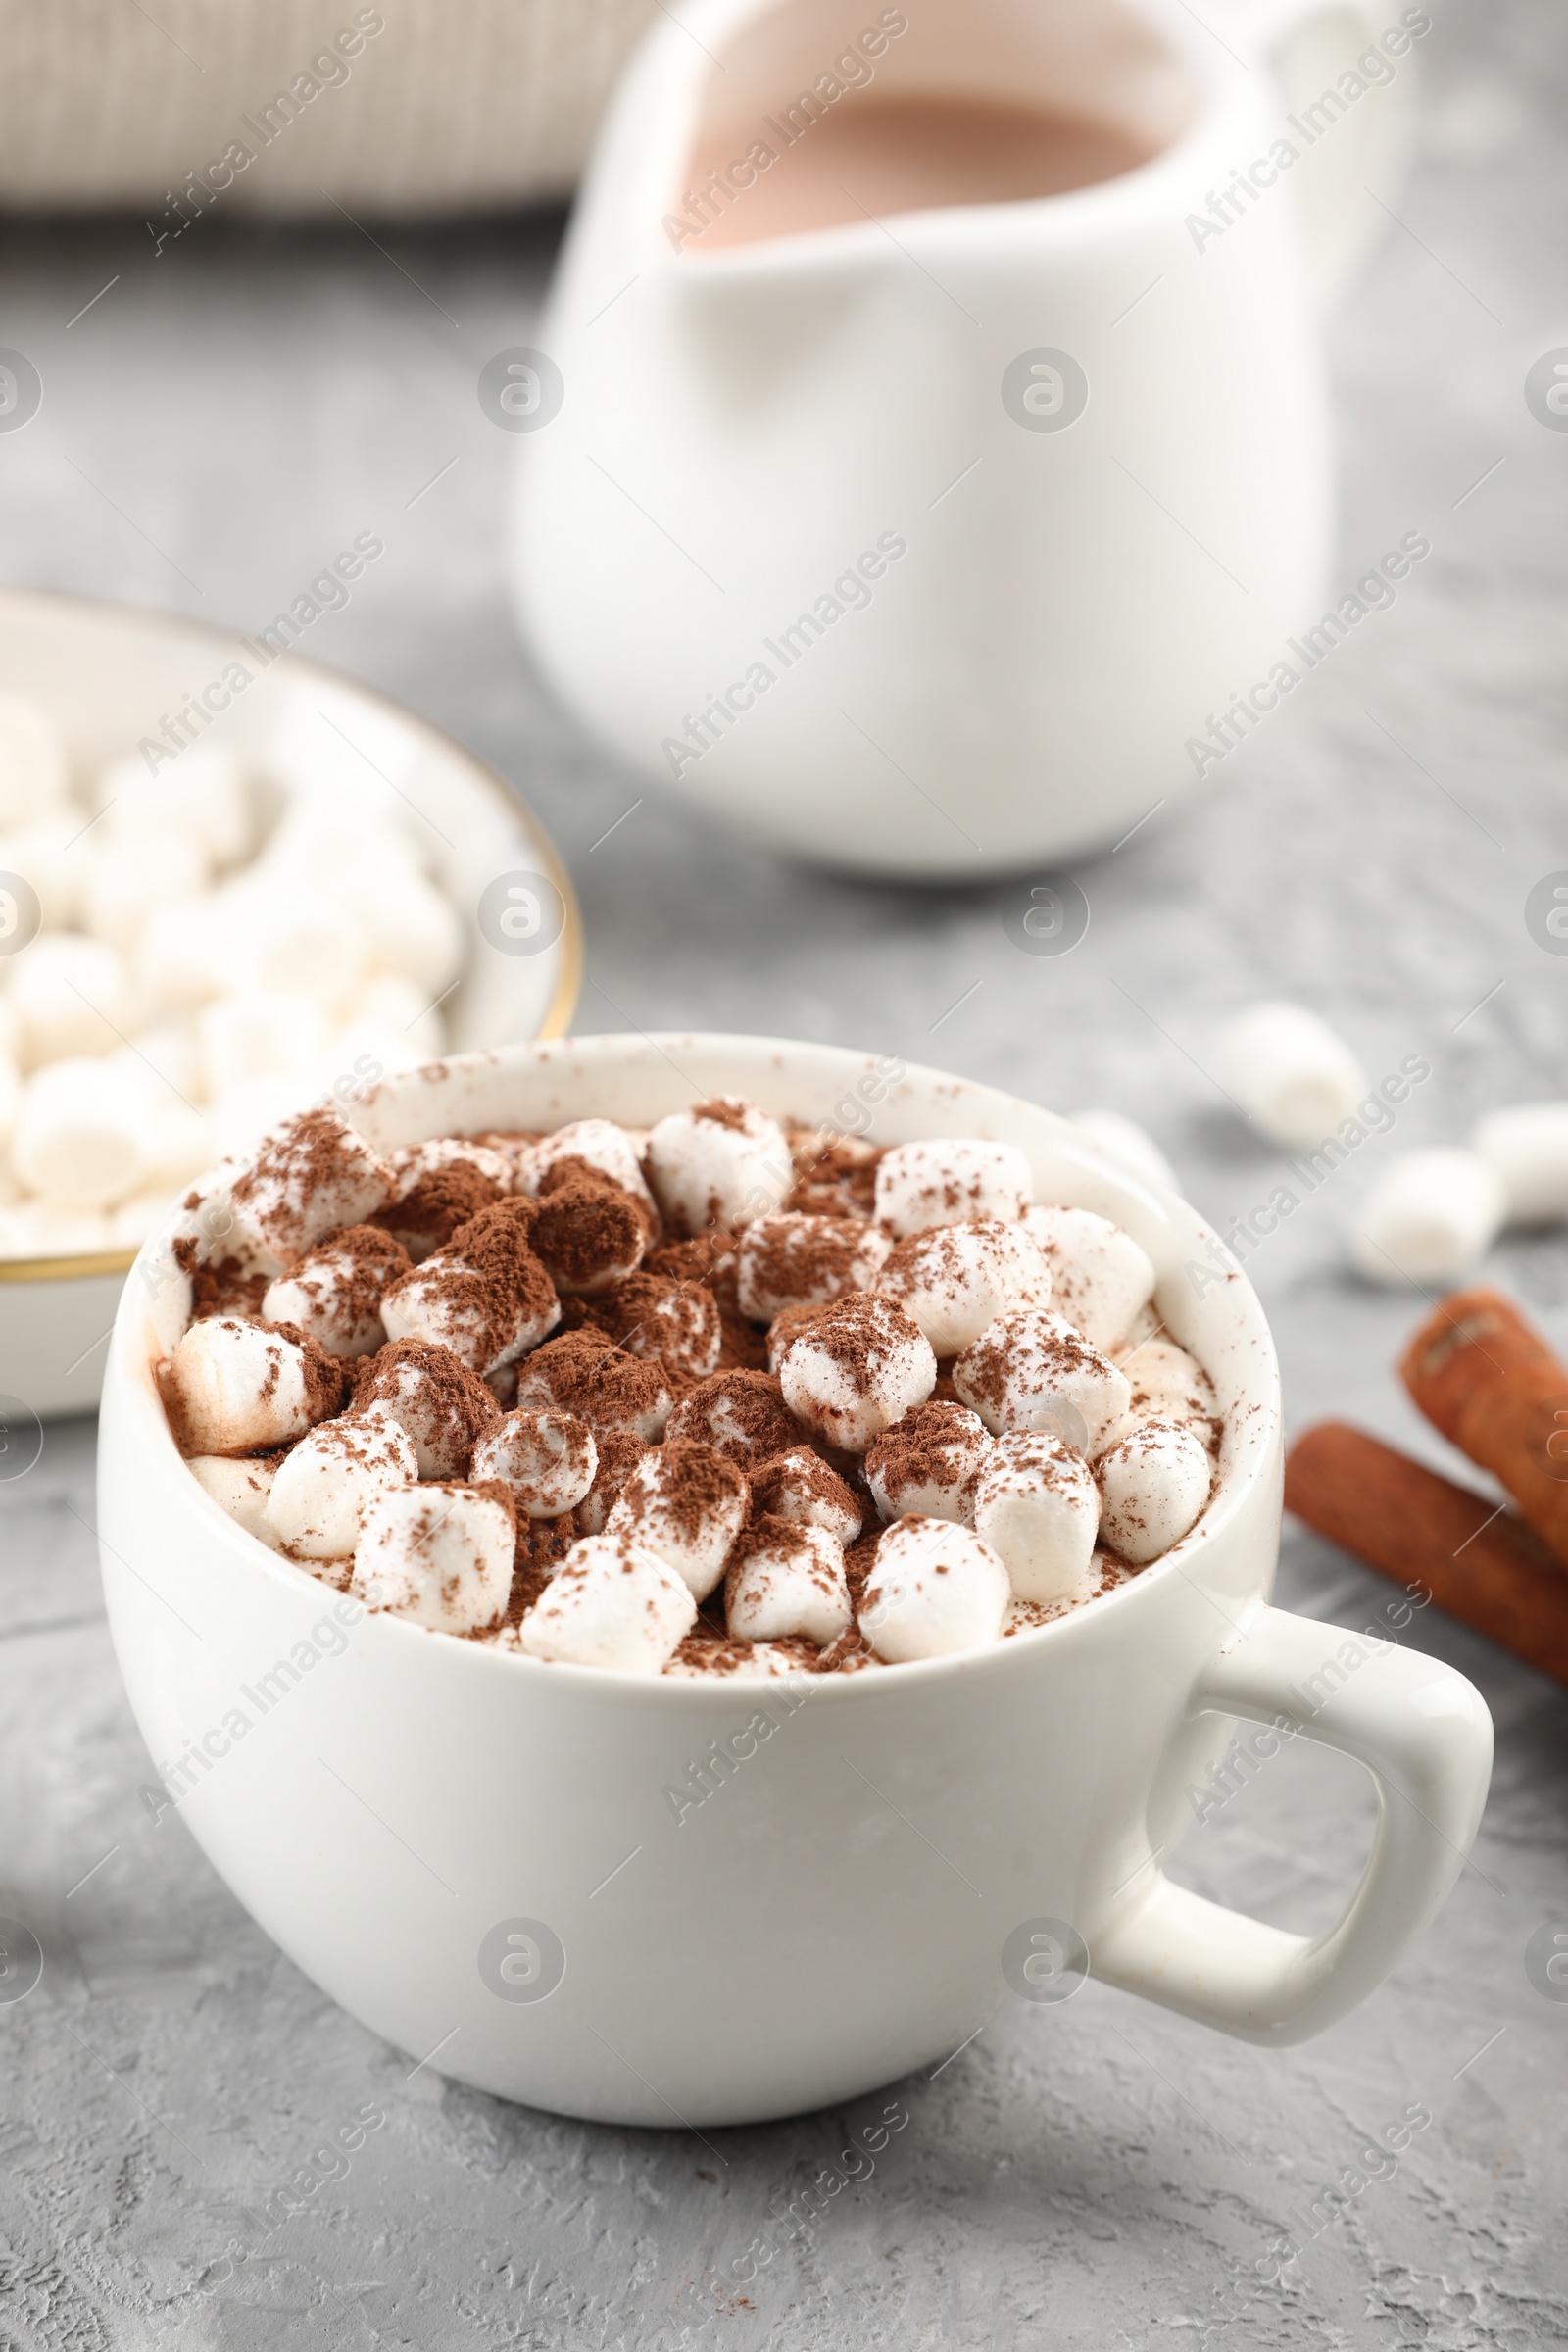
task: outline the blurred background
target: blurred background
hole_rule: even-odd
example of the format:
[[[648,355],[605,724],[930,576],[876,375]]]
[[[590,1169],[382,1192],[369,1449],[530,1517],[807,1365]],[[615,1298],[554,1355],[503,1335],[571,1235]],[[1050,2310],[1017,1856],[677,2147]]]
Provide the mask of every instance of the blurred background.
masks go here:
[[[1326,1015],[1376,1076],[1418,1053],[1434,1070],[1401,1113],[1396,1145],[1460,1141],[1487,1107],[1565,1093],[1565,964],[1525,927],[1530,890],[1568,861],[1562,651],[1568,614],[1568,440],[1526,406],[1527,370],[1567,337],[1568,37],[1544,0],[1435,0],[1422,51],[1413,170],[1328,328],[1340,459],[1339,581],[1417,530],[1433,551],[1381,611],[1189,798],[1076,873],[1093,919],[1072,955],[1024,955],[1009,932],[1019,884],[890,887],[822,874],[744,846],[608,762],[548,699],[515,633],[503,585],[500,517],[510,445],[476,396],[486,361],[532,340],[573,176],[607,86],[651,5],[384,7],[369,47],[249,176],[177,234],[179,174],[352,12],[298,0],[255,23],[206,0],[7,0],[0,8],[0,340],[36,366],[45,397],[25,431],[0,432],[0,572],[8,583],[122,599],[253,631],[362,531],[386,553],[311,631],[309,654],[397,695],[480,753],[544,818],[576,882],[588,949],[577,1029],[732,1027],[830,1040],[960,1070],[1066,1110],[1105,1103],[1141,1120],[1220,1229],[1269,1196],[1284,1158],[1244,1127],[1208,1073],[1213,1029],[1252,998],[1291,997]],[[1568,2012],[1531,1987],[1521,1954],[1540,1922],[1568,1914],[1568,1747],[1561,1692],[1432,1610],[1418,1640],[1478,1681],[1498,1718],[1498,1779],[1475,1858],[1438,1926],[1367,2007],[1303,2051],[1255,2053],[1088,1985],[1072,2014],[1008,2012],[912,2109],[883,2171],[744,2291],[715,2289],[782,2185],[827,2159],[833,2118],[728,2134],[720,2186],[694,2143],[545,2120],[406,2071],[292,1973],[172,1825],[155,1828],[136,1791],[147,1766],[116,1680],[95,1595],[86,1424],[53,1430],[38,1473],[0,1501],[18,1569],[0,1602],[10,1751],[6,1883],[77,1957],[65,1992],[0,2019],[15,2044],[0,2219],[0,2334],[21,2344],[480,2343],[977,2343],[1075,2349],[1157,2341],[1524,2347],[1568,2335],[1561,2227]],[[1383,1146],[1374,1143],[1247,1260],[1277,1328],[1291,1424],[1342,1412],[1439,1459],[1387,1367],[1422,1302],[1351,1275],[1344,1236]],[[1348,1763],[1290,1751],[1183,1848],[1178,1876],[1300,1929],[1332,1917],[1371,1835],[1371,1797]],[[352,2178],[261,2258],[232,2252],[244,2198],[306,2161],[314,2130],[371,2097],[390,2118]],[[1386,2119],[1414,2100],[1435,2117],[1402,2163],[1256,2300],[1255,2257]],[[1295,1528],[1281,1569],[1283,1604],[1363,1626],[1391,1589]],[[1556,1233],[1505,1239],[1487,1266],[1568,1344],[1568,1253]],[[108,1845],[118,1856],[67,1909],[65,1891]]]

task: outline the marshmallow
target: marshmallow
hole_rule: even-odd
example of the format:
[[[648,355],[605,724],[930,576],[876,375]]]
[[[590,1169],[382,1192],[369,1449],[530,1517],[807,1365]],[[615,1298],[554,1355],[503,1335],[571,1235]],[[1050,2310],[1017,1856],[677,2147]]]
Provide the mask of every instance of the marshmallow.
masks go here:
[[[1026,1155],[1015,1146],[973,1139],[944,1137],[890,1148],[877,1165],[875,1185],[876,1217],[900,1240],[930,1227],[953,1224],[977,1216],[1015,1222],[1033,1198],[1032,1174]]]
[[[80,913],[82,885],[85,875],[81,837],[90,819],[77,804],[65,801],[48,813],[0,834],[0,870],[25,878],[38,898],[42,930],[51,932],[74,926]],[[14,935],[18,917],[6,910],[9,936]]]
[[[661,1362],[635,1357],[601,1332],[586,1326],[550,1341],[526,1358],[518,1376],[517,1402],[534,1409],[554,1407],[576,1415],[587,1422],[600,1442],[614,1434],[629,1434],[647,1443],[662,1438],[674,1401]]]
[[[769,1515],[797,1525],[822,1528],[843,1545],[854,1542],[861,1532],[864,1517],[853,1491],[831,1466],[808,1446],[796,1446],[763,1463],[751,1479],[752,1507],[757,1516]]]
[[[776,1455],[802,1444],[805,1433],[785,1403],[779,1378],[757,1370],[741,1369],[715,1374],[682,1398],[668,1418],[668,1438],[710,1445],[747,1470],[758,1468]]]
[[[1348,1047],[1318,1015],[1291,1003],[1267,1001],[1256,1004],[1228,1021],[1214,1038],[1217,1082],[1265,1135],[1278,1144],[1298,1148],[1318,1144],[1351,1113],[1369,1091],[1365,1073]]]
[[[64,735],[52,716],[37,705],[10,694],[0,696],[0,826],[15,827],[40,815],[70,794],[70,763]]]
[[[486,1384],[450,1351],[420,1342],[407,1340],[386,1345],[356,1374],[354,1412],[381,1412],[396,1420],[415,1442],[419,1478],[449,1480],[467,1476],[477,1444],[498,1425],[501,1410]]]
[[[350,1028],[361,1022],[399,1034],[419,1059],[433,1059],[447,1052],[447,1026],[439,1005],[430,1002],[426,991],[400,973],[378,972],[366,981],[356,993],[349,1014]]]
[[[115,1246],[111,1219],[100,1212],[55,1208],[43,1202],[22,1202],[0,1212],[0,1255],[9,1258],[61,1258],[98,1255]]]
[[[619,1282],[604,1300],[617,1341],[628,1352],[647,1359],[660,1358],[668,1373],[684,1381],[702,1381],[716,1371],[722,1350],[723,1333],[718,1304],[710,1291],[698,1283],[676,1281],[664,1276],[640,1271]]]
[[[910,1517],[901,1519],[881,1537],[858,1612],[858,1629],[879,1656],[893,1664],[982,1646],[999,1639],[1011,1593],[1006,1568],[993,1548],[970,1531],[942,1518]]]
[[[566,1294],[593,1295],[609,1290],[637,1271],[652,1236],[652,1218],[642,1200],[595,1170],[575,1175],[564,1161],[547,1173],[538,1196],[531,1233],[532,1247],[560,1291]]]
[[[22,1090],[12,1148],[12,1161],[17,1177],[29,1191],[84,1208],[104,1208],[142,1188],[153,1166],[153,1124],[142,1085],[124,1069],[99,1059],[71,1057],[36,1071]]]
[[[887,1236],[867,1221],[844,1217],[781,1212],[757,1218],[745,1228],[735,1253],[737,1301],[741,1313],[754,1321],[768,1322],[789,1307],[825,1303],[845,1292],[873,1289],[891,1249]]]
[[[222,971],[229,989],[304,990],[321,1003],[337,1003],[349,997],[367,964],[367,939],[358,915],[341,898],[284,881],[277,874],[252,868],[217,895],[221,908]]]
[[[886,1521],[916,1515],[972,1526],[975,1486],[993,1451],[996,1443],[978,1416],[965,1408],[943,1400],[923,1403],[876,1440],[866,1456],[866,1477],[879,1512]]]
[[[767,1679],[801,1674],[802,1663],[798,1653],[782,1643],[760,1642],[752,1643],[726,1642],[703,1646],[697,1655],[682,1655],[679,1649],[662,1671],[671,1679]]]
[[[1107,1353],[1125,1344],[1137,1315],[1152,1297],[1156,1279],[1152,1262],[1138,1243],[1111,1221],[1089,1210],[1063,1206],[1036,1206],[1028,1211],[1022,1223],[1051,1269],[1051,1306],[1095,1346]]]
[[[1058,1314],[1024,1309],[997,1318],[984,1335],[957,1358],[952,1371],[955,1390],[996,1436],[1015,1431],[1049,1431],[1091,1458],[1099,1452],[1126,1416],[1131,1388],[1125,1374]]]
[[[94,789],[94,806],[100,812],[103,836],[124,842],[151,828],[177,828],[198,843],[212,862],[229,865],[245,856],[251,845],[253,828],[252,794],[246,771],[234,756],[208,743],[189,746],[152,777],[139,757],[117,760],[100,773]]]
[[[545,1177],[564,1159],[581,1160],[654,1206],[654,1198],[646,1182],[635,1144],[624,1128],[605,1118],[589,1118],[573,1122],[522,1150],[518,1163],[518,1189],[530,1195],[537,1194]]]
[[[416,1445],[399,1424],[385,1413],[333,1419],[314,1429],[281,1458],[266,1505],[266,1516],[286,1548],[300,1556],[318,1559],[343,1558],[354,1553],[368,1507],[385,1492],[413,1484],[418,1478]]]
[[[395,1233],[416,1264],[449,1243],[460,1225],[512,1193],[512,1169],[503,1154],[483,1145],[455,1139],[439,1139],[399,1150],[390,1161],[396,1202],[382,1212],[387,1229]]]
[[[580,1540],[521,1624],[519,1647],[536,1658],[646,1675],[658,1675],[694,1623],[698,1606],[689,1587],[664,1561],[627,1538],[607,1534]]]
[[[1004,1562],[1014,1595],[1043,1603],[1091,1597],[1100,1581],[1093,1559],[1101,1514],[1101,1495],[1085,1459],[1054,1435],[1037,1434],[1005,1436],[997,1443],[978,1480],[974,1494],[974,1528]]]
[[[1029,1231],[1029,1220],[1043,1212],[1031,1210],[1022,1225],[986,1217],[932,1227],[896,1244],[874,1286],[922,1329],[938,1358],[950,1357],[976,1340],[996,1315],[1012,1308],[1043,1307],[1053,1296],[1053,1274]]]
[[[62,932],[39,936],[16,956],[7,995],[11,1011],[17,1018],[17,1054],[24,1070],[67,1056],[107,1054],[122,1044],[132,1019],[129,984],[123,961],[111,947],[77,933]]]
[[[646,1452],[633,1464],[605,1526],[608,1537],[622,1537],[659,1557],[681,1577],[698,1600],[706,1598],[721,1579],[733,1544],[748,1516],[749,1494],[746,1479],[734,1464],[710,1446],[676,1441]]]
[[[201,1454],[235,1453],[284,1445],[338,1409],[342,1391],[341,1376],[315,1341],[231,1317],[214,1317],[193,1322],[174,1349],[167,1367],[172,1419],[184,1450]]]
[[[328,1033],[325,1018],[314,1000],[298,991],[238,991],[210,1001],[197,1013],[195,1027],[200,1082],[211,1097],[227,1087],[257,1077],[285,1075],[297,1080],[296,1093],[307,1096],[326,1061]]]
[[[169,1190],[163,1186],[153,1190],[141,1192],[119,1203],[107,1215],[108,1247],[116,1250],[138,1249],[165,1222],[170,1206]]]
[[[162,1011],[183,1011],[240,985],[228,937],[226,902],[220,893],[153,905],[141,924],[132,962],[139,996],[151,1009]],[[290,986],[285,974],[281,986]]]
[[[560,1303],[550,1277],[528,1244],[532,1210],[523,1202],[509,1199],[491,1205],[458,1228],[450,1243],[389,1288],[381,1299],[381,1318],[390,1339],[416,1338],[450,1349],[480,1374],[521,1356],[538,1344],[560,1319]]]
[[[1158,1558],[1192,1529],[1208,1502],[1212,1473],[1207,1451],[1192,1429],[1179,1423],[1152,1420],[1142,1421],[1102,1454],[1095,1467],[1102,1495],[1101,1532],[1103,1543],[1136,1567]]]
[[[1222,1427],[1215,1391],[1203,1367],[1189,1352],[1169,1339],[1149,1339],[1117,1358],[1130,1387],[1129,1416],[1132,1422],[1154,1419],[1190,1425],[1200,1441],[1211,1448],[1216,1445]]]
[[[363,928],[366,956],[370,968],[405,976],[426,992],[426,1002],[447,990],[462,970],[466,946],[465,925],[455,906],[413,865],[388,860],[365,865],[358,858],[342,877],[342,899]]]
[[[480,1438],[473,1450],[470,1474],[474,1480],[498,1481],[511,1489],[518,1509],[531,1519],[555,1518],[572,1509],[591,1490],[600,1459],[593,1435],[586,1424],[571,1414],[552,1410],[532,1411],[522,1408],[514,1410]]]
[[[591,1489],[576,1507],[576,1522],[584,1535],[602,1535],[622,1488],[636,1462],[649,1450],[648,1442],[631,1432],[621,1431],[597,1436],[598,1467]]]
[[[1508,1205],[1503,1182],[1492,1164],[1475,1153],[1456,1149],[1437,1148],[1409,1152],[1389,1162],[1363,1204],[1352,1242],[1352,1256],[1361,1273],[1384,1285],[1444,1283],[1460,1278],[1485,1253],[1502,1226]]]
[[[147,1079],[153,1101],[184,1100],[187,1104],[202,1095],[205,1085],[194,1030],[188,1022],[175,1019],[137,1031],[110,1058],[135,1068]]]
[[[779,1382],[784,1402],[808,1427],[848,1451],[862,1454],[880,1434],[929,1396],[936,1381],[936,1357],[920,1327],[891,1301],[869,1294],[849,1294],[820,1310],[791,1338],[780,1360]]]
[[[864,1219],[873,1218],[875,1171],[881,1152],[861,1137],[838,1133],[829,1125],[817,1130],[798,1131],[791,1140],[796,1175],[789,1205],[800,1212]]]
[[[271,1271],[280,1272],[304,1254],[311,1245],[335,1229],[364,1223],[383,1203],[390,1188],[390,1172],[366,1142],[333,1109],[316,1108],[285,1119],[265,1135],[252,1155],[250,1165],[233,1181],[229,1197],[238,1222]]]
[[[1092,1107],[1071,1114],[1070,1124],[1113,1159],[1119,1166],[1155,1189],[1180,1190],[1172,1166],[1153,1141],[1139,1124],[1114,1109]]]
[[[1478,1122],[1471,1138],[1471,1150],[1490,1166],[1502,1185],[1508,1224],[1534,1226],[1568,1220],[1568,1102],[1543,1102],[1510,1106],[1488,1114]]]
[[[189,831],[164,822],[117,836],[88,835],[77,852],[82,860],[79,901],[83,928],[124,955],[132,952],[147,914],[156,905],[187,899],[200,893],[210,881],[211,863],[201,843]]]
[[[732,1639],[757,1642],[802,1638],[825,1648],[851,1628],[853,1614],[842,1550],[837,1539],[823,1528],[765,1515],[753,1523],[739,1542],[725,1581],[726,1627]]]
[[[188,1459],[187,1466],[207,1494],[239,1525],[272,1550],[281,1548],[281,1540],[265,1510],[277,1467],[275,1461],[197,1455]]]
[[[391,1611],[434,1631],[462,1634],[491,1625],[508,1604],[514,1568],[514,1533],[512,1513],[496,1493],[484,1494],[458,1485],[428,1484],[391,1488],[368,1503],[355,1550],[350,1591],[369,1609]]]
[[[780,1126],[762,1110],[734,1097],[717,1097],[690,1110],[668,1114],[653,1127],[648,1146],[649,1176],[662,1211],[677,1230],[694,1235],[711,1225],[731,1230],[777,1208],[793,1185],[794,1169],[789,1144]]]
[[[387,1342],[378,1307],[385,1289],[411,1269],[407,1253],[394,1239],[377,1227],[361,1225],[345,1229],[309,1251],[287,1274],[271,1283],[263,1299],[263,1317],[270,1322],[291,1322],[319,1342],[326,1352],[342,1358],[371,1355]]]

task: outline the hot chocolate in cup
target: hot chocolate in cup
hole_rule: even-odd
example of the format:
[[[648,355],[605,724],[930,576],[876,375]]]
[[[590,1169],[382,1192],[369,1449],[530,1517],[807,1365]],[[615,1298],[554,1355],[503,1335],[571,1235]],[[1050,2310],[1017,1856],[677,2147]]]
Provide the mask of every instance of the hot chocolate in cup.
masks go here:
[[[1193,1208],[1125,1173],[1061,1119],[997,1090],[838,1049],[747,1038],[616,1036],[495,1050],[382,1083],[353,1114],[378,1152],[444,1134],[550,1128],[595,1114],[638,1129],[719,1093],[882,1144],[976,1135],[1021,1148],[1039,1200],[1095,1209],[1133,1235],[1155,1262],[1158,1313],[1211,1373],[1226,1423],[1213,1500],[1193,1533],[1130,1581],[1055,1621],[988,1647],[848,1677],[650,1678],[537,1659],[371,1612],[256,1541],[190,1476],[166,1420],[156,1369],[185,1326],[191,1296],[168,1236],[147,1245],[126,1287],[106,1379],[99,1461],[103,1567],[113,1640],[160,1782],[227,1885],[298,1966],[371,2030],[458,2081],[566,2115],[659,2127],[751,2122],[847,2099],[949,2055],[1005,1999],[1061,2000],[1090,1973],[1243,2038],[1282,2044],[1317,2033],[1376,1987],[1446,1895],[1475,1832],[1491,1768],[1491,1721],[1472,1686],[1435,1660],[1270,1608],[1281,1510],[1282,1436],[1277,1366],[1262,1308],[1244,1276]],[[1306,1940],[1201,1899],[1160,1868],[1238,1718],[1275,1724],[1356,1756],[1378,1782],[1383,1817],[1371,1859],[1337,1927]]]

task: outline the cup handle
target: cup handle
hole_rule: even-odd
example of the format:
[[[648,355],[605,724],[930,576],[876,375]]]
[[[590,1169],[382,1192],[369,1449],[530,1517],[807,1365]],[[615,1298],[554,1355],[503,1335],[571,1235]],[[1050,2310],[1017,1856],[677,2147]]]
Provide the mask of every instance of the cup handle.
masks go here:
[[[1371,1856],[1350,1904],[1335,1927],[1313,1939],[1290,1934],[1209,1901],[1152,1871],[1092,1939],[1092,1972],[1105,1981],[1247,2040],[1282,2046],[1306,2039],[1350,2010],[1380,1984],[1444,1902],[1466,1858],[1487,1796],[1493,1752],[1492,1719],[1480,1694],[1459,1673],[1427,1656],[1264,1606],[1206,1669],[1191,1699],[1193,1713],[1212,1712],[1267,1724],[1290,1722],[1298,1734],[1354,1757],[1374,1777],[1380,1814]]]
[[[1320,306],[1328,306],[1387,218],[1365,194],[1366,182],[1382,182],[1389,193],[1402,172],[1412,124],[1410,52],[1393,59],[1383,46],[1388,8],[1371,0],[1258,0],[1240,20],[1250,49],[1271,72],[1282,100],[1280,133],[1299,150],[1289,175],[1298,192],[1309,283]],[[1370,49],[1391,69],[1391,79],[1348,103],[1336,87],[1341,75]],[[1321,109],[1326,97],[1344,112],[1320,123],[1310,145],[1304,144],[1312,108]]]

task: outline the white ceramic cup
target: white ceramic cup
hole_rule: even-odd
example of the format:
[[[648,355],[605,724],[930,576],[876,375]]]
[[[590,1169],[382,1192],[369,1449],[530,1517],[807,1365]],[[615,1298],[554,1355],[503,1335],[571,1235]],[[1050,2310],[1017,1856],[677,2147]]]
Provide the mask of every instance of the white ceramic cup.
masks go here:
[[[1228,1418],[1218,1490],[1199,1528],[1161,1560],[1092,1606],[978,1653],[801,1683],[643,1679],[534,1661],[364,1612],[241,1532],[195,1484],[169,1436],[152,1371],[182,1326],[187,1294],[165,1249],[150,1243],[125,1293],[104,1391],[99,1503],[108,1614],[126,1686],[157,1769],[220,1876],[297,1964],[369,2028],[442,2071],[487,2090],[574,2116],[644,2125],[743,2123],[841,2100],[947,2055],[1005,1997],[1046,1998],[1073,1988],[1083,1941],[1092,1973],[1241,2037],[1279,2044],[1314,2034],[1371,1991],[1446,1895],[1471,1841],[1488,1787],[1492,1726],[1479,1694],[1447,1666],[1267,1607],[1280,1524],[1282,1442],[1276,1362],[1259,1302],[1191,1208],[1131,1179],[1056,1116],[995,1090],[830,1048],[743,1038],[612,1036],[501,1050],[381,1086],[354,1116],[382,1145],[493,1125],[546,1127],[594,1111],[641,1125],[718,1089],[890,1142],[947,1133],[1005,1138],[1029,1153],[1039,1195],[1110,1213],[1153,1255],[1161,1313],[1210,1370]],[[1308,1941],[1204,1900],[1159,1869],[1236,1719],[1281,1717],[1366,1764],[1382,1802],[1366,1872],[1336,1928]]]
[[[1213,30],[1182,0],[937,0],[902,11],[824,0],[708,0],[655,17],[602,127],[534,354],[514,355],[511,571],[522,626],[562,696],[630,766],[770,846],[848,868],[912,876],[994,871],[1105,846],[1203,769],[1189,748],[1257,683],[1278,703],[1288,639],[1324,611],[1333,473],[1315,309],[1380,213],[1412,75],[1410,31],[1390,0],[1288,0],[1221,11]],[[1034,201],[949,206],[720,247],[680,233],[695,155],[771,146],[787,172],[788,105],[855,47],[860,25],[881,45],[834,114],[933,89],[1091,113],[1123,126],[1152,159],[1113,179]]]

